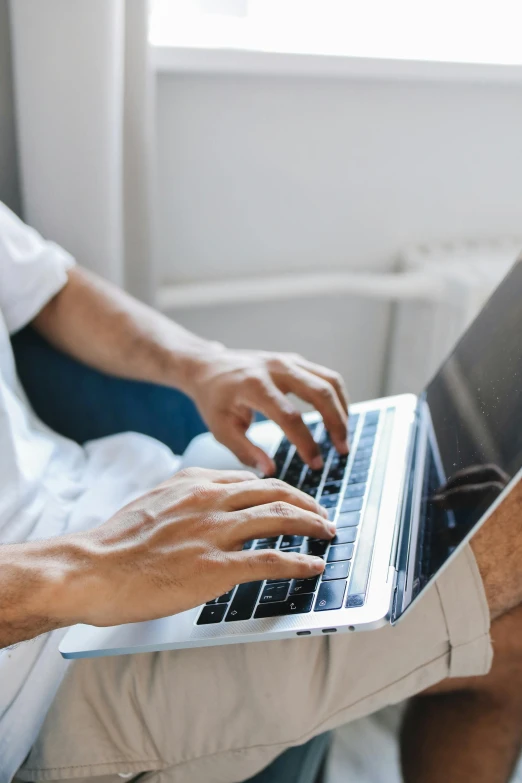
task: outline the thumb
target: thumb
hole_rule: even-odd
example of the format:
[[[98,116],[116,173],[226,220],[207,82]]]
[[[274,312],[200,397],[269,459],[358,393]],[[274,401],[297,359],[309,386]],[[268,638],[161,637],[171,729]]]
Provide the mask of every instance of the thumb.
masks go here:
[[[229,425],[218,432],[214,432],[217,439],[225,446],[230,449],[243,464],[257,469],[267,476],[273,475],[275,471],[275,465],[272,459],[262,449],[251,442],[248,438],[244,430],[237,424],[229,422]]]

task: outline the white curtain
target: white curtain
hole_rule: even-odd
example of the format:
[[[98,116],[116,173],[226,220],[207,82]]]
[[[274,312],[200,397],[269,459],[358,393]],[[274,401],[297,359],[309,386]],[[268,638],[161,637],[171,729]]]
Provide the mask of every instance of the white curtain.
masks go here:
[[[128,289],[145,300],[152,300],[154,291],[153,254],[151,246],[152,140],[152,78],[149,67],[147,37],[148,14],[147,0],[11,0],[10,10],[23,213],[26,221],[73,253],[80,263]]]

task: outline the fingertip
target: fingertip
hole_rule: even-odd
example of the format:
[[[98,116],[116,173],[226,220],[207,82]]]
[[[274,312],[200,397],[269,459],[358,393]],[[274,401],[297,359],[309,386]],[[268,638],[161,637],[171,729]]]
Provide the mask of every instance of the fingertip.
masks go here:
[[[317,573],[318,574],[324,571],[325,564],[323,559],[319,557],[315,556],[309,557],[310,563],[310,567],[313,573]]]

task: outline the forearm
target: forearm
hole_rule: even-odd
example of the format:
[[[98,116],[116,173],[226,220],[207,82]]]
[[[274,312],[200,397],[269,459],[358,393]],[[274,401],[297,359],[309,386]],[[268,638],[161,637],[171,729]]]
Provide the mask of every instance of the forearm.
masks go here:
[[[47,305],[33,321],[35,328],[54,345],[70,355],[97,369],[118,376],[170,385],[188,392],[192,368],[199,355],[212,349],[213,344],[189,332],[166,317],[98,277],[78,268],[69,271],[69,282]]]
[[[71,603],[77,601],[73,597],[77,592],[78,582],[83,582],[90,569],[88,556],[74,536],[0,546],[0,649],[35,637],[48,631],[67,626],[80,621]]]

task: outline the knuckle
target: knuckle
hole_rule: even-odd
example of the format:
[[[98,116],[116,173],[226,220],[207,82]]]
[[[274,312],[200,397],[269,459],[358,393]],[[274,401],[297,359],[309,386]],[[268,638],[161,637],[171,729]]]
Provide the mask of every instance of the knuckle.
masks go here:
[[[255,374],[249,377],[247,382],[250,392],[254,394],[260,394],[265,392],[266,386],[266,382],[264,378],[260,375]]]
[[[279,479],[275,478],[268,478],[264,479],[264,483],[267,487],[269,491],[280,494],[287,494],[289,489],[288,485],[283,481]]]
[[[197,477],[201,472],[199,468],[191,467],[187,468],[184,468],[175,474],[175,478],[182,480],[183,479],[193,479]]]
[[[318,386],[317,391],[318,397],[322,400],[326,402],[330,402],[333,398],[333,389],[330,384],[325,382]]]
[[[300,412],[294,408],[288,408],[284,413],[285,418],[289,425],[294,426],[299,425],[302,420]]]
[[[282,556],[275,550],[262,550],[260,553],[260,559],[263,565],[268,569],[272,569],[276,568],[282,564]]]
[[[291,517],[293,514],[293,509],[291,505],[283,501],[274,501],[270,506],[271,512],[274,516],[281,517]]]
[[[190,494],[193,500],[200,501],[210,501],[214,499],[217,491],[215,486],[210,483],[195,483],[191,489]]]

